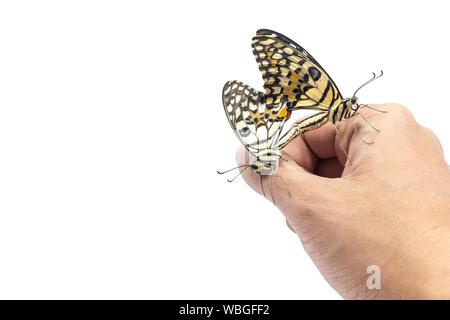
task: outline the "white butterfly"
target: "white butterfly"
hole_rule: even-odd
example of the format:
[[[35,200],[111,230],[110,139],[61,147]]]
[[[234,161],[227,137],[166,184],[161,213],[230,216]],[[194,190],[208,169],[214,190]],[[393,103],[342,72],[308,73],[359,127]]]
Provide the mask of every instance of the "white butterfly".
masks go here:
[[[264,94],[239,81],[229,81],[224,85],[222,98],[225,111],[228,120],[233,130],[243,145],[255,158],[251,164],[242,166],[253,170],[257,173],[263,175],[271,175],[276,172],[278,165],[278,161],[281,156],[281,149],[283,146],[283,139],[280,138],[284,123],[289,118],[290,114],[287,110],[284,103],[280,103],[279,106],[269,110],[266,106]],[[224,173],[229,171],[227,171],[218,173]]]

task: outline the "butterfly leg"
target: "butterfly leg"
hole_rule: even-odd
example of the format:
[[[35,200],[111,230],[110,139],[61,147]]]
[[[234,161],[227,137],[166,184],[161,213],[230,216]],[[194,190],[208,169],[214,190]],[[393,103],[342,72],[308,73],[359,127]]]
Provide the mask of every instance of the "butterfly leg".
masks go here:
[[[357,128],[354,122],[352,122],[352,123],[356,137],[357,135],[358,137],[363,143],[368,144],[369,144],[369,145],[374,143],[374,141],[368,142],[364,139],[358,134]]]
[[[368,108],[375,111],[382,113],[388,113],[388,111],[384,110],[380,110],[371,106],[370,106],[366,104],[363,105],[362,104],[360,108]]]
[[[351,166],[352,164],[352,163],[349,157],[347,152],[346,152],[345,148],[342,148],[343,151],[346,156],[346,157],[349,162]],[[337,127],[333,122],[332,124],[334,127],[336,131],[337,136],[340,136],[340,133]]]
[[[288,131],[284,135],[279,141],[277,145],[279,149],[283,148],[291,141],[298,136],[306,132],[320,127],[328,121],[329,117],[329,112],[320,112],[297,122],[293,124],[295,125]]]
[[[360,116],[371,128],[377,132],[380,132],[380,130],[376,128],[371,124],[370,123],[361,113],[356,113],[355,116]]]

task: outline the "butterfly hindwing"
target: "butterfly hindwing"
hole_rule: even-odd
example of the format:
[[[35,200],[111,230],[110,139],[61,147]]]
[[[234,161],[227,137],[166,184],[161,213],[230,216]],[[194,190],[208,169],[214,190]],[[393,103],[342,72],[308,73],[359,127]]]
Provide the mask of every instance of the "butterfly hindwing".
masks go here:
[[[229,81],[224,85],[222,97],[223,104],[227,118],[233,130],[238,137],[242,144],[246,147],[248,151],[255,155],[260,151],[268,149],[276,143],[281,132],[284,123],[290,114],[284,106],[275,107],[270,110],[267,108],[264,94],[239,81]]]
[[[263,76],[267,109],[275,108],[282,103],[282,99],[286,99],[287,103],[286,105],[289,111],[297,109],[309,109],[325,111],[329,110],[331,106],[339,104],[342,99],[340,92],[332,80],[316,60],[305,50],[299,45],[282,34],[269,30],[264,29],[258,30],[252,41],[252,49],[260,70]]]

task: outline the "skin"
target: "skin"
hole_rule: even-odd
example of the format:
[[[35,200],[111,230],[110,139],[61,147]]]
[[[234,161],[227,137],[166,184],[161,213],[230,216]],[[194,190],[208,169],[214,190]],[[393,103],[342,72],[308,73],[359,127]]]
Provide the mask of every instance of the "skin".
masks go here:
[[[297,234],[304,248],[329,284],[345,299],[450,299],[450,170],[445,160],[440,142],[432,131],[418,124],[407,108],[397,104],[370,105],[387,113],[380,113],[366,108],[359,111],[381,132],[376,132],[358,116],[337,124],[339,135],[331,123],[298,137],[285,147],[283,156],[287,161],[280,159],[277,174],[263,177],[264,195],[278,207],[285,217],[289,228]],[[365,270],[372,265],[379,266],[381,274],[381,289],[368,289],[366,282],[369,275]],[[244,180],[256,191],[262,194],[260,176],[249,169],[243,173]],[[375,142],[366,145],[361,139]],[[358,134],[354,131],[352,122],[357,126]],[[246,150],[241,149],[239,159]],[[348,152],[349,159],[345,156],[344,149]]]

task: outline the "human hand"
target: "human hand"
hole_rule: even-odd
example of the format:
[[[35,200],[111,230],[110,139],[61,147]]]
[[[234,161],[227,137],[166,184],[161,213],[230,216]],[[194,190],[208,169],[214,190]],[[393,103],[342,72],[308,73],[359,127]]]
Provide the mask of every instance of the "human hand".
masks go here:
[[[377,109],[388,110],[387,114],[365,109],[359,111],[381,132],[376,132],[358,117],[338,123],[339,136],[333,126],[329,124],[298,137],[285,147],[283,156],[289,161],[280,160],[278,172],[271,176],[262,176],[263,193],[259,175],[249,170],[243,173],[244,179],[253,189],[267,197],[282,211],[290,228],[298,235],[305,249],[329,284],[346,299],[419,299],[450,298],[450,172],[438,139],[430,130],[419,125],[407,109],[399,104],[374,105]],[[379,266],[381,273],[381,290],[367,288],[366,281],[369,276],[366,271],[370,265]],[[359,131],[356,135],[351,121],[355,123]],[[238,163],[242,158],[243,148],[238,154]],[[369,145],[364,143],[361,139],[375,142]],[[348,152],[349,162],[344,151]]]

